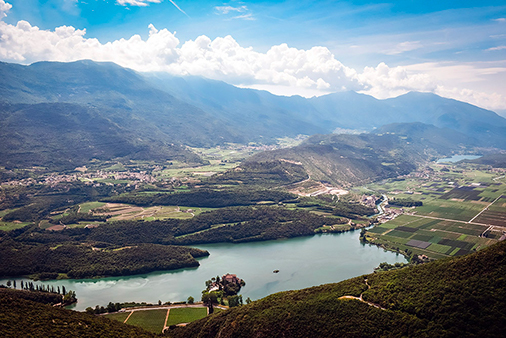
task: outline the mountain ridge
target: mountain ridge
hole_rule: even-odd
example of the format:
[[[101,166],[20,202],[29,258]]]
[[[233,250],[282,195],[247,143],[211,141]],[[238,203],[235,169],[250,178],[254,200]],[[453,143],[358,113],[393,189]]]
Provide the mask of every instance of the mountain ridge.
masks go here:
[[[73,155],[80,166],[93,158],[106,159],[110,158],[172,160],[178,158],[199,162],[185,146],[209,147],[231,143],[249,143],[274,144],[278,138],[331,133],[335,130],[355,130],[372,131],[386,124],[420,122],[462,133],[475,140],[472,146],[506,148],[506,120],[493,112],[461,102],[444,98],[428,93],[409,93],[394,99],[378,100],[368,95],[351,92],[343,92],[307,99],[297,96],[289,97],[277,96],[268,92],[231,86],[223,82],[194,77],[181,78],[168,75],[141,74],[114,64],[84,60],[69,63],[41,62],[26,66],[0,62],[0,119],[3,144],[0,148],[0,165],[16,166],[45,165],[50,156],[37,156],[37,152],[51,154],[61,166],[71,168],[69,160]],[[39,139],[26,132],[26,124],[38,123]],[[85,121],[101,121],[102,126],[80,125]],[[24,160],[18,154],[33,154]],[[80,153],[75,150],[80,147],[87,150]],[[48,140],[47,135],[55,136]],[[112,143],[116,151],[111,150]]]

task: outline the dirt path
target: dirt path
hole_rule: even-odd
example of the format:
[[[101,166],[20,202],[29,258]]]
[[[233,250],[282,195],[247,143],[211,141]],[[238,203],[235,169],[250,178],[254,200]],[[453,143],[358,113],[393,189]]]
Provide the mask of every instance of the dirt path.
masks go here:
[[[168,319],[169,318],[170,308],[168,308],[167,311],[166,317],[165,319],[164,326],[162,330],[162,333],[167,329],[170,327],[167,325]]]
[[[133,313],[134,312],[136,311],[131,311],[127,318],[124,320],[124,322],[125,324]]]
[[[353,296],[342,296],[337,299],[352,299],[357,300],[366,304],[382,310],[386,310],[388,309],[384,308],[377,304],[363,300],[363,293],[361,293],[359,297]],[[369,284],[367,279],[364,280],[364,281],[368,288],[368,290],[371,288]]]

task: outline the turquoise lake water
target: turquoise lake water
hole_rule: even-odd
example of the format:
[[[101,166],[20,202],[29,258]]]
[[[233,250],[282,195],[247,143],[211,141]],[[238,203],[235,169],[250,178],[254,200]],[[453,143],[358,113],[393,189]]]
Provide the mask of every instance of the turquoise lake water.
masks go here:
[[[199,260],[200,266],[196,268],[159,272],[125,277],[79,280],[62,280],[35,282],[37,284],[60,286],[64,285],[66,289],[76,291],[78,302],[72,308],[76,310],[83,310],[89,306],[101,305],[106,306],[110,301],[115,302],[135,301],[153,303],[169,301],[173,302],[186,300],[189,295],[200,301],[201,292],[205,287],[205,281],[213,277],[227,273],[234,273],[246,281],[246,286],[240,292],[245,300],[248,296],[253,300],[261,298],[275,292],[302,288],[339,281],[371,272],[382,262],[407,262],[403,256],[377,247],[359,242],[359,231],[338,234],[326,234],[283,240],[237,244],[213,244],[195,246],[210,251],[210,256]],[[18,289],[21,281],[27,279],[16,278]],[[0,284],[6,284],[7,279],[1,279]],[[279,273],[272,272],[279,269]]]

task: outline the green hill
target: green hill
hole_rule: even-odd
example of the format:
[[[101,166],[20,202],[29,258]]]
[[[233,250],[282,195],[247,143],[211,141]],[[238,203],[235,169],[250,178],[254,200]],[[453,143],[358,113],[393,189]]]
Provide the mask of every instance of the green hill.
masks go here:
[[[502,242],[471,255],[447,259],[393,271],[376,273],[355,278],[335,284],[329,284],[296,291],[291,291],[274,294],[248,305],[232,309],[190,324],[186,328],[173,330],[170,334],[174,337],[325,337],[401,337],[503,337],[506,326],[506,314],[503,310],[506,305],[506,242]],[[364,301],[341,297],[362,295]]]
[[[181,145],[204,146],[216,145],[224,141],[234,142],[242,140],[226,124],[200,109],[179,100],[167,93],[154,88],[135,72],[110,63],[100,63],[85,60],[69,63],[41,62],[26,66],[0,62],[0,165],[18,167],[38,165],[58,168],[73,168],[94,159],[122,158],[140,160],[182,160],[188,162],[200,162],[199,158]]]
[[[8,338],[13,337],[94,337],[98,338],[105,337],[153,337],[157,336],[139,328],[121,323],[115,320],[111,320],[104,317],[58,308],[44,304],[45,297],[35,297],[39,292],[33,292],[5,289],[0,289],[0,330],[2,337]]]
[[[313,180],[325,181],[344,186],[354,185],[409,173],[414,170],[416,166],[441,155],[450,154],[473,144],[473,139],[453,130],[441,129],[434,126],[420,123],[405,123],[389,125],[378,129],[375,133],[355,135],[338,134],[322,135],[316,135],[309,138],[299,146],[260,153],[248,159],[246,163],[251,162],[287,161],[299,163]]]

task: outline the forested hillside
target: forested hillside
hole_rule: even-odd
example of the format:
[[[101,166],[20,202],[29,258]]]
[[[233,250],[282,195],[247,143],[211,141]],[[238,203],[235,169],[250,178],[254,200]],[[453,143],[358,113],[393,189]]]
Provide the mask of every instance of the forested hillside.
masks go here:
[[[2,337],[8,338],[23,337],[136,337],[154,337],[155,335],[136,327],[120,323],[117,321],[108,319],[104,317],[58,308],[45,304],[44,299],[26,295],[27,291],[4,289],[0,291],[0,330]]]

